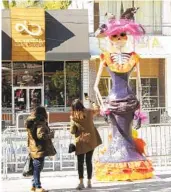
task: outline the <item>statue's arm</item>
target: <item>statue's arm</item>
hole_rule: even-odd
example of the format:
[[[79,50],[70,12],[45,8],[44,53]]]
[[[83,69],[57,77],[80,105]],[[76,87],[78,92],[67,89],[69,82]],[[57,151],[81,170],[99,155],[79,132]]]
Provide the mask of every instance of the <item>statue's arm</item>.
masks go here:
[[[104,106],[101,94],[100,93],[98,86],[99,84],[100,78],[102,74],[104,66],[104,61],[101,61],[100,64],[96,78],[94,86],[94,90],[96,94],[96,98],[99,105],[104,108]]]
[[[140,68],[139,57],[137,54],[138,59],[137,60],[136,66],[137,76],[138,90],[138,94],[137,94],[140,104],[140,108],[142,105],[142,88],[141,81]]]

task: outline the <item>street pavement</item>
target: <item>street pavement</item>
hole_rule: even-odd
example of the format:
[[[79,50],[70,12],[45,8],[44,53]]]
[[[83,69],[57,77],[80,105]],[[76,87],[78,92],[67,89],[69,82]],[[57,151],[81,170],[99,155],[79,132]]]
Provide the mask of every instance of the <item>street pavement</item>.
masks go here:
[[[90,191],[90,189],[84,189],[83,192],[88,192],[86,191],[95,192],[106,192],[104,191],[111,192],[171,192],[171,172],[169,173],[156,173],[156,175],[151,179],[138,181],[128,182],[106,182],[104,183],[93,180],[93,187]],[[75,188],[78,183],[77,175],[77,171],[66,171],[58,172],[60,171],[56,172],[43,172],[41,182],[42,180],[42,186],[50,192],[76,192]],[[31,183],[30,178],[24,178],[19,174],[10,174],[8,179],[6,180],[2,180],[1,183],[1,192],[29,192],[30,186]],[[85,182],[86,184],[86,179]]]

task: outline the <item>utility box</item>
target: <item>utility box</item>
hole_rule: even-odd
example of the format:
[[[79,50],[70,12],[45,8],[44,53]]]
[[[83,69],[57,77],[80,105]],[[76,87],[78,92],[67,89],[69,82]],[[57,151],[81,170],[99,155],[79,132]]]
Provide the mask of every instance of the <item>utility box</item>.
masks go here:
[[[2,133],[6,128],[6,123],[3,119],[2,122]]]
[[[157,111],[153,111],[149,112],[149,123],[152,124],[159,124],[160,122],[160,111],[159,110]]]

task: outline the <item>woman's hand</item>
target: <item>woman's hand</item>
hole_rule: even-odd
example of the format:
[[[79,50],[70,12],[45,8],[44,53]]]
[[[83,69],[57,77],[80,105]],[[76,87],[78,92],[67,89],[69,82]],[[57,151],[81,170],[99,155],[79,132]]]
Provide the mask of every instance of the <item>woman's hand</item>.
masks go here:
[[[100,112],[100,108],[98,104],[97,106],[97,104],[93,102],[92,104],[94,113],[94,115],[98,115]]]
[[[93,102],[92,105],[95,110],[99,110],[100,108],[98,104],[97,106],[97,104]]]
[[[54,138],[55,134],[55,132],[56,131],[52,130],[50,132],[50,137],[53,138]]]
[[[31,148],[27,147],[27,150],[30,155],[30,149]]]
[[[101,106],[100,109],[100,113],[102,116],[107,115],[108,115],[110,114],[110,110],[106,107]]]

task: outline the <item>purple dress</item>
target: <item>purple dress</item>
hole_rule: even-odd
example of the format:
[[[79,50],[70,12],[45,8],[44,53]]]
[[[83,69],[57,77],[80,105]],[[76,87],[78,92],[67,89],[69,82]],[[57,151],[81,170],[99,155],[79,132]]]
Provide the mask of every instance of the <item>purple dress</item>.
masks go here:
[[[151,162],[140,152],[138,152],[137,144],[139,144],[141,139],[136,138],[136,140],[132,138],[132,124],[134,116],[134,112],[139,108],[139,102],[136,97],[129,85],[129,76],[133,68],[137,62],[135,58],[131,57],[127,62],[127,66],[130,67],[129,72],[117,73],[117,67],[121,68],[126,66],[119,65],[116,60],[116,62],[111,61],[111,54],[107,53],[105,58],[105,54],[100,58],[107,63],[105,63],[107,67],[108,71],[111,76],[112,80],[112,88],[110,93],[105,103],[104,104],[106,109],[110,112],[109,117],[113,131],[113,135],[112,140],[109,145],[107,151],[103,150],[99,156],[98,160],[95,163],[95,176],[97,180],[102,181],[128,180],[146,179],[153,177],[153,168]],[[113,55],[114,59],[117,60],[118,59],[118,55]]]
[[[104,155],[100,157],[99,161],[103,163],[123,162],[136,161],[143,160],[147,159],[144,156],[137,152],[135,145],[132,139],[132,127],[131,125],[133,120],[134,114],[135,109],[129,110],[124,112],[124,114],[116,114],[119,109],[119,107],[123,107],[126,99],[132,99],[135,101],[137,100],[131,88],[130,87],[128,82],[130,73],[118,73],[112,72],[108,67],[108,70],[111,76],[112,80],[112,88],[107,100],[107,104],[108,110],[109,108],[111,112],[109,116],[110,119],[113,132],[113,137],[108,149]],[[118,105],[117,109],[113,107],[112,103],[114,102],[117,101],[119,106]]]

